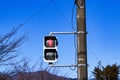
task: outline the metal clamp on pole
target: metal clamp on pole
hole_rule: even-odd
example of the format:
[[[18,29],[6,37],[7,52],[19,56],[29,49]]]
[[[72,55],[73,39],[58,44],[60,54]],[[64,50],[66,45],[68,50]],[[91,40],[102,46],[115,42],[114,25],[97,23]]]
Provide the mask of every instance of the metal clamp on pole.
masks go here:
[[[90,66],[87,64],[78,64],[77,67],[86,66]]]
[[[87,34],[87,32],[83,31],[78,31],[77,34]]]
[[[80,6],[80,8],[84,8],[84,6]]]

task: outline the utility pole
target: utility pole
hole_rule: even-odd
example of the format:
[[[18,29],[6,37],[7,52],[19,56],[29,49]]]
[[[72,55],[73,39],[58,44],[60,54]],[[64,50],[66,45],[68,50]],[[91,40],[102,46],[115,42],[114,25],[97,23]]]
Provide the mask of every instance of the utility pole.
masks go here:
[[[49,36],[47,37],[50,37],[54,34],[77,34],[77,64],[69,65],[56,65],[52,64],[49,66],[56,67],[77,67],[77,76],[78,80],[88,80],[88,75],[87,66],[88,68],[87,59],[87,49],[86,36],[87,32],[86,31],[86,13],[85,6],[86,8],[85,4],[85,0],[75,0],[76,6],[77,4],[77,10],[76,8],[77,12],[77,33],[76,31],[74,32],[50,32]],[[46,62],[52,63],[50,62],[56,62],[51,58],[52,60],[46,60],[50,58],[47,58],[45,56]],[[47,50],[45,53],[44,51],[45,55],[48,51],[49,53],[52,52],[52,50]],[[57,51],[53,51],[53,53],[54,53]],[[51,43],[49,43],[50,45],[51,47]],[[51,55],[47,56],[48,57],[50,56],[51,57]],[[53,56],[52,56],[53,58],[55,57]],[[46,41],[48,40],[44,40]],[[46,43],[48,42],[44,42]],[[46,47],[45,49],[47,49]]]
[[[77,69],[78,73],[77,71],[78,79],[79,80],[88,80],[87,67],[88,67],[87,64],[87,49],[86,38],[86,34],[87,34],[86,31],[86,15],[85,6],[86,8],[85,4],[85,0],[76,0],[77,10],[77,32],[82,31],[86,33],[83,34],[77,34],[77,53],[78,51],[77,58],[77,62],[78,66]],[[79,64],[84,64],[87,66],[79,66]]]

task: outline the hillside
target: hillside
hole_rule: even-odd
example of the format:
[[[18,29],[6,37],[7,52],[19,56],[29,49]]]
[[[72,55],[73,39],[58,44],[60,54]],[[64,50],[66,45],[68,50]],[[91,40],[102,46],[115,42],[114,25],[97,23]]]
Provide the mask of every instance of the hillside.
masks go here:
[[[0,80],[71,80],[73,79],[62,77],[63,76],[59,76],[52,74],[48,73],[50,72],[44,71],[39,71],[35,72],[18,72],[18,73],[13,75],[5,74],[0,74]]]
[[[38,71],[36,72],[18,72],[18,73],[13,75],[5,74],[0,73],[0,80],[77,80],[77,78],[73,79],[72,78],[68,78],[60,76],[58,76],[54,74],[52,74],[46,71]],[[92,79],[88,79],[91,80],[97,80],[94,78]],[[120,78],[118,79],[119,80],[120,80]]]

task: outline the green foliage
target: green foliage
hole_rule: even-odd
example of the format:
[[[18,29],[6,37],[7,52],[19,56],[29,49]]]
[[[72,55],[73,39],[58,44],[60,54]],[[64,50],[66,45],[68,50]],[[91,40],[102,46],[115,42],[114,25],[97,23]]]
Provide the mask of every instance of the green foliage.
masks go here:
[[[94,75],[97,80],[118,80],[118,76],[120,72],[120,65],[112,64],[114,65],[107,65],[106,67],[102,67],[102,69],[98,67],[95,67],[94,71],[93,72]]]

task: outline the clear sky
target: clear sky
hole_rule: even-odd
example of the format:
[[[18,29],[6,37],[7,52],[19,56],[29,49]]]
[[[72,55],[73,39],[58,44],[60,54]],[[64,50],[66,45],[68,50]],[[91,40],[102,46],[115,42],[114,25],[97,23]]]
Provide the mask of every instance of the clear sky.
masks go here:
[[[31,64],[35,63],[37,61],[42,59],[40,59],[43,55],[43,37],[50,34],[48,33],[52,31],[56,32],[59,31],[63,32],[68,31],[66,32],[73,31],[73,30],[71,26],[72,8],[73,8],[74,0],[52,0],[55,2],[53,3],[49,1],[51,0],[0,0],[0,34],[4,34],[8,32],[15,26],[17,26],[25,21],[30,18],[24,25],[20,30],[17,37],[21,35],[25,32],[29,32],[29,37],[27,41],[21,46],[21,50],[22,54],[21,57],[27,57],[31,60]],[[120,31],[119,32],[120,26],[120,0],[86,0],[86,25],[88,34],[87,37],[87,48],[88,60],[89,68],[88,66],[89,77],[93,76],[91,72],[95,66],[97,66],[98,61],[102,60],[101,61],[103,66],[107,65],[108,64],[113,64],[115,63],[120,64],[119,59],[120,61],[120,35],[119,37]],[[74,36],[72,35],[56,35],[58,39],[59,43],[58,48],[58,52],[59,56],[57,65],[58,64],[73,64],[74,62],[75,51],[74,44]],[[69,71],[69,77],[76,77],[76,72],[71,70],[68,68],[63,68],[63,72],[68,71]],[[74,9],[73,23],[76,29],[76,9]],[[35,12],[37,14],[34,16]],[[38,13],[36,12],[39,11]]]

